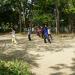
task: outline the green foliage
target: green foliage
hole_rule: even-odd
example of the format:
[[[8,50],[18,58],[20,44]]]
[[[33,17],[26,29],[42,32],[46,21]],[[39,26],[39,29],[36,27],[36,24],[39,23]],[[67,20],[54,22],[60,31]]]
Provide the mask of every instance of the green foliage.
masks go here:
[[[39,20],[43,22],[48,21],[50,21],[52,17],[51,15],[47,14],[44,14],[40,15],[35,17],[35,15],[33,19],[35,20]]]
[[[29,3],[28,4],[28,0],[0,0],[0,25],[2,25],[2,23],[10,23],[8,24],[13,23],[15,26],[16,24],[19,28],[20,30],[23,26],[23,28],[27,26],[24,26],[29,24],[27,24],[28,20],[30,20],[34,22],[37,22],[38,25],[38,23],[41,24],[46,21],[49,21],[53,26],[57,25],[54,23],[56,23],[55,21],[57,18],[56,17],[59,17],[58,20],[59,18],[60,23],[57,24],[61,24],[61,22],[62,24],[65,28],[65,25],[69,25],[67,26],[72,25],[67,22],[69,22],[68,19],[69,18],[71,17],[72,19],[70,20],[73,20],[75,15],[75,0],[30,0],[33,2]],[[59,13],[59,15],[57,16],[57,14],[57,9]],[[63,22],[65,23],[62,23],[61,21],[63,18],[64,20]]]
[[[66,7],[65,5],[64,11],[65,13],[70,14],[75,13],[75,5],[74,7],[75,1],[71,0],[67,0]]]
[[[0,75],[30,75],[29,68],[28,64],[21,61],[16,61],[18,60],[12,62],[10,61],[6,62],[4,61],[0,61]]]

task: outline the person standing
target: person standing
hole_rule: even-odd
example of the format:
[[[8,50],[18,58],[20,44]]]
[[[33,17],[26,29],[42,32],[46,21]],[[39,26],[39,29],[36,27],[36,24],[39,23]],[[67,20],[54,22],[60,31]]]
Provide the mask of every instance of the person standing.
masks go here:
[[[52,28],[48,28],[48,35],[51,40],[52,40],[51,29]]]
[[[17,44],[15,33],[15,29],[13,27],[12,30],[12,42],[13,44]]]
[[[32,29],[29,25],[28,30],[28,37],[29,41],[31,41],[31,37]]]
[[[41,35],[43,39],[44,37],[44,28],[45,27],[41,26]]]
[[[37,36],[41,37],[41,29],[39,25],[36,29],[36,32]]]
[[[48,29],[46,25],[45,26],[43,29],[44,39],[44,43],[47,43],[47,41],[46,41],[47,39],[50,44],[51,42],[48,35]]]

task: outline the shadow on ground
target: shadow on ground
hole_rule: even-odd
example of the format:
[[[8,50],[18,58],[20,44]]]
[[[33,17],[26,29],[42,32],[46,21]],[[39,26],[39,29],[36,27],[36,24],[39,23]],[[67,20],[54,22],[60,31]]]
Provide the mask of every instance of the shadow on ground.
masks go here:
[[[69,75],[75,75],[75,58],[72,58],[72,64],[71,62],[72,66],[67,67],[71,69],[70,70],[73,72]]]
[[[50,74],[51,75],[65,75],[61,72],[58,72]]]
[[[17,50],[18,51],[15,51],[9,54],[0,53],[0,58],[1,60],[12,61],[17,59],[18,60],[22,60],[30,64],[31,65],[38,67],[38,64],[34,61],[37,60],[38,55],[35,56],[31,54],[29,54],[25,51],[21,51]]]
[[[51,75],[67,75],[65,74],[69,72],[67,71],[66,73],[62,71],[64,70],[62,69],[66,70],[64,69],[69,69],[69,70],[71,74],[67,74],[70,75],[75,75],[75,58],[72,58],[72,62],[69,67],[67,64],[57,64],[51,67],[48,67],[53,70],[54,70],[54,73],[50,74]]]
[[[40,57],[39,55],[35,55],[28,53],[27,47],[28,47],[28,43],[24,44],[22,47],[23,47],[23,50],[21,48],[18,48],[17,50],[15,46],[10,45],[10,40],[3,40],[3,41],[0,41],[1,43],[4,44],[2,49],[0,49],[0,60],[4,60],[4,61],[12,61],[17,59],[17,60],[22,60],[30,64],[31,66],[39,67],[39,65],[35,62],[35,60],[38,60],[38,57]],[[19,41],[20,44],[22,45],[23,43],[25,43],[25,41],[23,41],[23,42]],[[10,51],[11,52],[5,53],[5,51]],[[5,43],[8,43],[9,45],[7,45],[5,46]],[[5,46],[5,47],[4,46]],[[18,47],[18,46],[17,46]],[[7,48],[8,47],[8,48]]]
[[[35,49],[35,51],[39,51],[37,50],[42,51],[48,51],[52,52],[50,51],[55,52],[60,52],[64,49],[62,48],[67,48],[72,47],[68,44],[64,45],[60,45],[59,43],[55,42],[51,44],[46,45],[40,44],[43,42],[41,41],[37,41],[39,42],[32,40],[34,41],[29,42],[30,41],[22,39],[18,40],[18,42],[21,47],[17,46],[18,47],[20,48],[18,49],[14,48],[13,46],[13,49],[11,45],[10,44],[10,40],[4,41],[2,41],[9,44],[8,48],[4,48],[4,45],[0,52],[0,58],[1,60],[12,61],[17,59],[18,60],[22,60],[28,63],[33,66],[38,67],[40,66],[34,61],[39,59],[37,58],[41,56],[40,55],[36,55],[38,54],[34,55],[27,52],[31,50],[31,48]],[[71,70],[72,72],[73,73],[69,75],[75,75],[75,60],[73,57],[72,62],[73,60],[72,66],[68,66],[67,64],[62,64],[62,63],[54,65],[55,66],[53,66],[49,68],[54,70],[54,73],[50,74],[51,75],[64,75],[64,73],[59,70],[66,69],[67,69],[67,68]],[[12,51],[8,53],[7,54],[3,52],[5,52],[7,50],[9,49]],[[43,49],[42,50],[40,49],[42,46]],[[30,74],[33,75],[37,75],[35,74]],[[21,48],[22,46],[23,50]],[[14,51],[11,50],[14,49]],[[38,46],[38,50],[37,48]]]
[[[67,68],[67,65],[65,64],[57,64],[49,68],[54,70],[54,73],[53,73],[49,75],[65,75],[65,72],[62,72],[60,71]]]

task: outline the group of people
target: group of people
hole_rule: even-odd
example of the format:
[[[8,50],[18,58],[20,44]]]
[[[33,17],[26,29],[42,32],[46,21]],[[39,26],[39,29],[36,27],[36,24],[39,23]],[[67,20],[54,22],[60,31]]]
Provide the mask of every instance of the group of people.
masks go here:
[[[34,29],[37,35],[38,36],[43,38],[44,39],[44,43],[47,43],[47,40],[50,44],[51,43],[52,37],[51,33],[51,29],[47,27],[49,26],[45,25],[43,26],[39,26]],[[12,29],[12,43],[17,44],[15,33],[15,29]],[[31,41],[32,40],[31,37],[32,31],[32,27],[30,26],[28,26],[28,40]]]
[[[42,37],[44,39],[44,43],[47,43],[47,40],[50,44],[51,43],[52,37],[51,33],[51,29],[47,27],[49,26],[45,25],[43,26],[39,26],[35,28],[35,33],[36,31],[37,36]],[[32,28],[30,27],[28,27],[28,38],[30,42],[31,40],[31,36]]]

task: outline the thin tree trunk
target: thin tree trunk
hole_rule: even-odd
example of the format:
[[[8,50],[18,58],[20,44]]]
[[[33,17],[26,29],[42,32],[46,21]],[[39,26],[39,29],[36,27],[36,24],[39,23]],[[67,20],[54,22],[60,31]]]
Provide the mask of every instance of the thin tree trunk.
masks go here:
[[[72,33],[72,23],[71,16],[69,14],[68,19],[69,29],[69,33]]]
[[[21,25],[22,27],[21,18],[21,14],[19,14],[19,21],[20,29],[20,34],[21,32],[21,28],[22,30]]]
[[[57,4],[56,7],[56,34],[58,34],[60,32],[59,27],[59,10]]]

